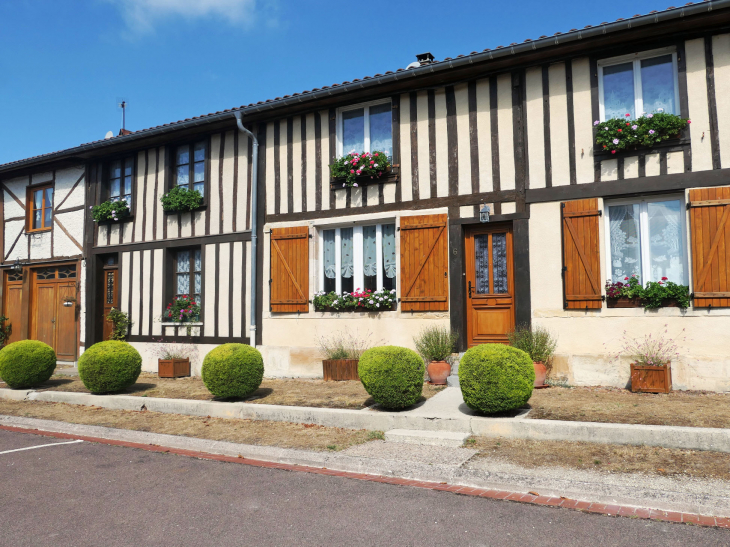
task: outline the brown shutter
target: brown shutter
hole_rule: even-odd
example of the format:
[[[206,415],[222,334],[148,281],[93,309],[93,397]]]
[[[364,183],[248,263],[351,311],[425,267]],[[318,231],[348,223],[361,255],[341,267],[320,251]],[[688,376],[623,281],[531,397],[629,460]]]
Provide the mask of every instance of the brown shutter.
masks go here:
[[[690,190],[690,214],[694,301],[694,307],[730,307],[730,187],[711,188]]]
[[[270,301],[270,308],[272,312],[307,312],[309,308],[308,300],[309,290],[309,230],[307,225],[295,227],[272,229],[271,236]]]
[[[562,220],[563,264],[564,309],[600,309],[602,305],[602,291],[600,283],[599,217],[601,213],[598,209],[596,198],[565,202],[561,204]]]
[[[400,221],[401,285],[401,310],[406,311],[448,311],[448,271],[447,214],[402,217]]]

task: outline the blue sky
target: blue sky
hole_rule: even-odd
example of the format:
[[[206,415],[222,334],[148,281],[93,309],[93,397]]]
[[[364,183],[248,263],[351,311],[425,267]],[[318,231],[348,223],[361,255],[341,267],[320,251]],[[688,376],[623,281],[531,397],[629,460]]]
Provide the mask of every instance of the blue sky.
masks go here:
[[[505,2],[450,0],[339,2],[331,0],[13,0],[0,3],[0,164],[101,139],[109,129],[117,133],[121,125],[121,112],[115,105],[119,96],[129,100],[127,127],[134,130],[403,67],[415,60],[415,54],[428,51],[441,59],[601,22],[667,8],[668,0],[615,0],[611,3],[560,0]]]

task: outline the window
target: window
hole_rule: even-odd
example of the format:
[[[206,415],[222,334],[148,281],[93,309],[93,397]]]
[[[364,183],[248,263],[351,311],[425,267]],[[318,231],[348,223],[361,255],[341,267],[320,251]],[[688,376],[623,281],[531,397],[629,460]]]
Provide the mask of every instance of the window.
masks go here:
[[[628,113],[632,119],[645,114],[661,111],[679,115],[678,79],[677,72],[677,53],[671,49],[657,50],[599,61],[598,68],[600,107],[601,120],[624,117]]]
[[[203,196],[205,196],[206,152],[207,145],[205,141],[200,141],[193,144],[184,145],[180,146],[175,149],[174,160],[175,169],[173,175],[173,185],[186,187],[191,190],[197,190]]]
[[[117,201],[122,200],[126,201],[131,211],[132,203],[132,187],[133,157],[113,161],[110,166],[109,181],[109,197],[110,201]]]
[[[29,190],[28,194],[30,206],[28,209],[29,219],[29,232],[35,231],[48,230],[52,228],[53,205],[53,200],[54,190],[52,186],[47,186],[40,188],[34,188]]]
[[[356,289],[385,290],[392,290],[396,288],[396,272],[395,223],[321,230],[320,247],[321,279],[320,287],[326,292],[352,292]]]
[[[197,303],[201,303],[202,270],[201,249],[187,249],[175,252],[175,278],[174,282],[175,292],[174,296],[177,297],[185,295],[190,295]]]
[[[610,276],[613,281],[622,281],[633,274],[638,275],[642,285],[648,281],[659,281],[664,277],[678,284],[687,284],[688,280],[684,228],[684,197],[668,197],[615,202],[607,204],[606,229],[608,236],[608,255],[610,262]]]
[[[338,131],[339,155],[343,156],[353,151],[360,153],[365,152],[384,151],[388,156],[392,156],[392,124],[391,103],[389,102],[361,105],[339,110]]]

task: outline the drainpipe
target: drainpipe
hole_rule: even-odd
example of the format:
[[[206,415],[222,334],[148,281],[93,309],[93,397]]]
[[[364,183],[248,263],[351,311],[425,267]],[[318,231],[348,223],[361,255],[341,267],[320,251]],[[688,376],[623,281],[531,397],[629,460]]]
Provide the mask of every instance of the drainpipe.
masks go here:
[[[253,146],[252,171],[252,182],[251,213],[253,220],[251,232],[251,283],[250,292],[251,296],[250,307],[250,345],[255,347],[256,343],[257,276],[257,184],[258,148],[259,144],[254,134],[243,126],[240,111],[234,112],[239,131],[252,140]]]

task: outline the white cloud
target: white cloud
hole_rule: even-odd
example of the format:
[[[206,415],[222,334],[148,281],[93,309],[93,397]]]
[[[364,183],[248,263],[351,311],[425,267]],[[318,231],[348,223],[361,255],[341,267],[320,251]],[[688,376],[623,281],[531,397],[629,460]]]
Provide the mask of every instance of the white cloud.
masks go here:
[[[118,7],[131,33],[144,33],[152,31],[157,23],[163,20],[173,18],[182,18],[190,20],[204,18],[214,18],[224,20],[232,24],[250,26],[256,16],[256,0],[107,0]]]

